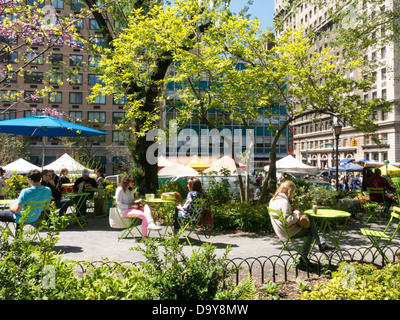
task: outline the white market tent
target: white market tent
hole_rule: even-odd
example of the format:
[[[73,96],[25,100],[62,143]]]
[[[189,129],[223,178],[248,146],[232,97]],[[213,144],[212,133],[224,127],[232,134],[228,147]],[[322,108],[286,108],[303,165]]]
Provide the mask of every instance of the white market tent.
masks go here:
[[[10,177],[12,175],[12,171],[16,171],[17,174],[26,174],[31,170],[36,169],[40,171],[41,171],[41,168],[21,158],[11,163],[10,163],[5,166],[3,166],[3,169],[6,170],[6,177]]]
[[[176,163],[172,163],[165,166],[165,167],[158,171],[158,177],[160,178],[177,177],[175,178],[184,177],[189,177],[196,176],[200,173],[194,169],[188,166]]]
[[[66,153],[53,162],[45,166],[44,169],[49,169],[53,170],[58,174],[60,173],[61,169],[66,168],[68,169],[70,175],[71,174],[81,174],[83,169],[88,169],[90,173],[94,173],[94,170],[89,169],[84,166],[78,162]]]
[[[157,162],[157,166],[160,168],[164,168],[165,166],[173,164],[175,162],[170,161],[166,158],[164,156],[160,156],[159,158],[158,156]]]
[[[213,172],[214,171],[218,172],[223,169],[225,169],[229,170],[232,174],[236,173],[237,169],[234,160],[229,156],[225,155],[216,161],[212,163],[210,167],[203,171],[205,173]],[[243,171],[245,166],[245,165],[240,163],[239,162],[239,166]]]
[[[276,162],[276,168],[277,172],[299,173],[305,173],[312,174],[316,173],[319,169],[316,167],[310,166],[303,163],[297,160],[293,157],[293,156],[289,155],[277,161]],[[269,166],[265,166],[263,170],[268,171],[269,170]]]

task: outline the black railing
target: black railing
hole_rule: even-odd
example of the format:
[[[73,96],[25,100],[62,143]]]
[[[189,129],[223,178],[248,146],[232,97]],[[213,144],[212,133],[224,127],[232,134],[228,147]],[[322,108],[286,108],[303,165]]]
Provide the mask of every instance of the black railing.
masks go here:
[[[328,274],[337,269],[340,262],[349,262],[370,263],[375,265],[381,267],[388,263],[397,262],[400,255],[400,247],[387,247],[384,252],[388,260],[383,259],[376,248],[372,247],[364,247],[362,248],[354,248],[326,253],[312,254],[310,258],[311,264],[311,268],[303,268],[299,265],[296,257],[288,253],[284,253],[280,255],[274,255],[270,257],[265,256],[244,258],[238,258],[228,259],[228,266],[236,269],[234,280],[236,284],[240,283],[249,273],[254,280],[262,284],[269,280],[274,282],[294,280],[299,277],[305,279]],[[87,269],[99,267],[106,265],[111,268],[117,268],[126,264],[140,266],[142,261],[134,262],[96,261],[84,262],[75,262],[79,272],[85,273],[91,271]]]

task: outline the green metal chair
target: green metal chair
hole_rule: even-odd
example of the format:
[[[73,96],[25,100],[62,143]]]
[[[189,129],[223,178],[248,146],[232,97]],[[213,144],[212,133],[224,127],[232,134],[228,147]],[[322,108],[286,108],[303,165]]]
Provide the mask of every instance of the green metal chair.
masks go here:
[[[134,240],[136,238],[133,234],[133,228],[137,228],[136,229],[142,237],[142,233],[138,226],[139,221],[141,221],[141,219],[137,217],[123,217],[121,216],[117,206],[110,208],[110,216],[114,217],[114,219],[116,215],[120,220],[121,224],[116,223],[116,226],[111,226],[115,228],[120,226],[125,229],[119,238],[118,241],[127,237],[130,235]],[[111,212],[114,211],[115,209],[115,212]]]
[[[396,189],[397,197],[398,204],[400,205],[400,177],[394,177],[393,176],[392,181],[395,185]]]
[[[182,233],[185,237],[188,243],[191,245],[191,243],[189,239],[189,237],[191,233],[195,233],[199,241],[201,241],[200,237],[196,229],[200,223],[206,207],[208,202],[208,199],[204,198],[197,198],[194,202],[194,209],[195,213],[199,208],[203,209],[201,214],[196,220],[192,219],[190,219],[178,218],[177,220],[179,224],[180,228],[180,233]]]
[[[362,190],[356,190],[356,193],[358,197],[360,200],[360,205],[363,210],[364,210],[365,216],[367,216],[368,217],[366,221],[363,221],[364,224],[367,224],[372,218],[376,220],[377,223],[379,223],[379,220],[377,216],[376,215],[376,210],[378,206],[379,205],[375,202],[365,201],[363,199],[364,196]],[[363,220],[361,219],[360,219],[361,221]]]
[[[40,200],[42,201],[26,201],[22,213],[21,211],[22,217],[18,224],[15,221],[15,237],[16,237],[20,234],[22,234],[23,227],[27,225],[31,225],[34,226],[37,222],[39,220],[31,221],[33,222],[28,222],[24,221],[29,217],[30,210],[43,210],[48,206],[49,202],[50,201],[44,200]],[[34,238],[39,237],[38,230],[34,227],[35,232],[34,233]],[[7,228],[11,231],[8,224],[7,223]]]
[[[292,237],[291,238],[287,229],[286,222],[286,221],[282,211],[273,209],[269,207],[268,206],[268,211],[271,218],[274,219],[281,221],[283,225],[288,239],[285,241],[280,239],[281,243],[282,243],[283,247],[279,253],[278,256],[280,257],[283,251],[286,250],[293,259],[295,261],[299,261],[298,256],[302,257],[301,256],[301,252],[305,244],[305,240],[301,246],[298,246],[294,241]],[[291,248],[290,249],[290,244],[292,245],[296,252],[297,253],[293,254]]]
[[[383,188],[371,188],[367,187],[367,192],[370,199],[370,203],[376,203],[377,205],[377,209],[385,216],[389,213],[385,210],[387,204],[385,198],[385,189]],[[371,200],[371,194],[375,195],[379,195],[382,199],[382,202],[378,202],[373,200]]]
[[[380,231],[372,229],[360,229],[361,233],[369,239],[374,247],[377,249],[378,253],[377,257],[380,255],[382,255],[383,260],[389,262],[389,260],[386,256],[384,251],[395,237],[399,229],[400,225],[400,207],[395,206],[392,211],[390,219],[384,231]],[[394,219],[397,219],[397,225],[392,234],[388,234],[388,231],[391,226]],[[379,245],[380,240],[387,240],[383,245]],[[371,249],[366,252],[364,256],[368,253]]]

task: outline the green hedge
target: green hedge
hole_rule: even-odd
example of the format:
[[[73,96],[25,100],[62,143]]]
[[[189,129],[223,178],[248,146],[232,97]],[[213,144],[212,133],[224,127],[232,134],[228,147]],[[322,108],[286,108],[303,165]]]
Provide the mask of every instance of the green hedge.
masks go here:
[[[214,230],[218,231],[241,230],[247,232],[260,232],[271,231],[273,230],[267,210],[268,204],[265,203],[261,204],[254,204],[250,202],[235,203],[213,204],[210,206],[214,216]]]

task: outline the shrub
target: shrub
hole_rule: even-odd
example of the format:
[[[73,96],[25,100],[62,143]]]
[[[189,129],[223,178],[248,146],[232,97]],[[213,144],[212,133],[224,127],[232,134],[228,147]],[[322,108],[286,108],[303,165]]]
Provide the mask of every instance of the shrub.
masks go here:
[[[301,299],[306,300],[398,300],[400,297],[400,263],[388,264],[385,268],[380,269],[370,264],[350,263],[341,263],[338,270],[332,274],[332,279],[327,283],[317,286],[312,292],[305,292],[301,295]]]
[[[267,203],[262,203],[242,202],[238,203],[212,204],[211,207],[214,217],[214,230],[224,231],[225,230],[236,230],[238,229],[247,232],[258,232],[273,231],[267,209],[268,205]]]
[[[161,256],[158,250],[159,246],[156,239],[145,239],[145,249],[139,246],[134,249],[143,253],[147,260],[143,265],[143,270],[150,282],[150,287],[154,289],[152,299],[171,300],[211,300],[217,297],[229,296],[229,293],[222,294],[221,291],[232,290],[231,294],[235,295],[232,291],[236,292],[236,299],[240,290],[235,291],[235,287],[227,284],[230,277],[234,274],[235,270],[233,267],[228,267],[227,255],[229,251],[229,247],[219,259],[214,252],[216,247],[209,243],[205,243],[198,249],[194,249],[189,257],[183,253],[183,245],[179,244],[179,238],[174,236],[162,241],[164,251]],[[245,290],[247,296],[249,291]]]

